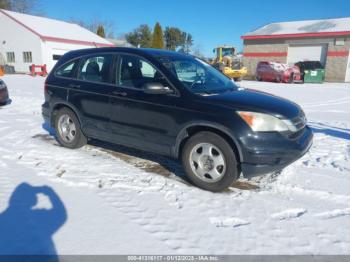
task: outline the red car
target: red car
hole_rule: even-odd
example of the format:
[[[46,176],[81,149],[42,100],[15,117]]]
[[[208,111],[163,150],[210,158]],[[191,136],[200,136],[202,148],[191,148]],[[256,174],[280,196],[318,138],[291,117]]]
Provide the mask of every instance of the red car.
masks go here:
[[[262,61],[258,63],[256,71],[256,79],[259,81],[271,81],[289,83],[297,82],[301,82],[301,79],[299,67],[295,66],[289,66],[286,64],[274,62]]]

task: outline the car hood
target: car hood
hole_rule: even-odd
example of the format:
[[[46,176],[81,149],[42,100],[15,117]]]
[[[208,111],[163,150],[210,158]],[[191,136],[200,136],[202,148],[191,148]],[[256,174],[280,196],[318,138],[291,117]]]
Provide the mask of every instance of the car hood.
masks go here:
[[[250,111],[255,112],[268,113],[280,117],[291,119],[297,116],[302,112],[300,106],[293,102],[283,98],[267,93],[251,89],[245,89],[214,95],[204,97],[209,101],[217,103],[231,108],[235,110]]]

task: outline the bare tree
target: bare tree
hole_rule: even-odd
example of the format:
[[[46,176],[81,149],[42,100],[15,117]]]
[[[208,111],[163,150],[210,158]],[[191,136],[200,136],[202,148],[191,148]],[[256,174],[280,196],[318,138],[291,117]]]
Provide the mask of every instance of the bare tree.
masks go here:
[[[10,8],[10,1],[8,0],[0,0],[0,9],[4,9],[9,10]]]
[[[203,49],[201,45],[199,44],[198,44],[193,48],[192,52],[192,56],[193,55],[199,58],[204,59],[205,59],[205,57],[203,53]]]
[[[78,20],[73,18],[69,20],[71,21],[70,22],[77,24],[85,28],[94,33],[97,33],[99,26],[103,26],[103,27],[105,31],[106,38],[114,38],[114,25],[113,21],[107,20],[100,20],[96,18],[91,19],[87,21],[85,20]]]
[[[38,11],[38,9],[39,5],[37,0],[0,0],[0,8],[8,10],[22,13],[33,14],[37,14],[39,13],[37,12],[42,13]]]

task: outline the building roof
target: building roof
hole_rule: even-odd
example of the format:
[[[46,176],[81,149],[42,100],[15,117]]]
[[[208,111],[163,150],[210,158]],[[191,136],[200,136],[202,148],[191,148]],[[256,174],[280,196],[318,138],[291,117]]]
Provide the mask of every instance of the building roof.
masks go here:
[[[286,22],[272,23],[264,26],[254,31],[248,33],[243,36],[242,35],[242,39],[260,39],[283,38],[297,38],[310,37],[341,36],[350,35],[350,16],[345,18],[326,19],[320,20],[308,20],[302,21]]]
[[[53,19],[30,15],[14,12],[6,10],[0,9],[0,13],[1,13],[7,16],[33,33],[39,36],[44,41],[60,42],[93,46],[114,46],[113,44],[88,30],[76,24]]]
[[[107,38],[107,40],[115,45],[115,46],[120,47],[135,47],[132,44],[128,43],[126,39],[119,39]]]

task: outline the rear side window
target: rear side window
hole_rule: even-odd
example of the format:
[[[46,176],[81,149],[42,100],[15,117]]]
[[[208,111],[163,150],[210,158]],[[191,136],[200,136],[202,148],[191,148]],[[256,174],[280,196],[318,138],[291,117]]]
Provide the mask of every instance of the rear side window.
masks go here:
[[[117,85],[125,87],[133,88],[142,89],[146,83],[156,82],[165,85],[163,86],[168,86],[167,82],[161,73],[152,65],[146,61],[141,58],[135,56],[129,55],[121,55],[119,62],[118,70],[117,75]]]
[[[113,59],[113,55],[101,55],[97,56],[90,57],[83,59],[80,65],[78,78],[82,80],[94,82],[96,82],[111,83],[110,70],[112,65]]]
[[[72,61],[62,66],[56,71],[55,75],[63,77],[73,77],[74,71],[74,69],[77,63],[77,61]]]

